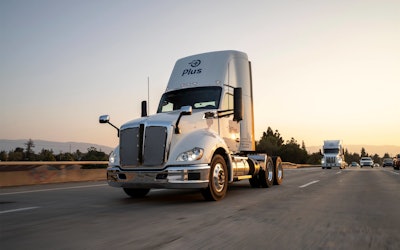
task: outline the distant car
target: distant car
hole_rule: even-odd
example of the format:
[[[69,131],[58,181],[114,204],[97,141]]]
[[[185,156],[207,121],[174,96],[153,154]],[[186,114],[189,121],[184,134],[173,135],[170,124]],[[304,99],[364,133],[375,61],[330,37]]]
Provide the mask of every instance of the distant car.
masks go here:
[[[400,168],[400,154],[398,154],[394,157],[393,162],[393,168],[399,170]]]
[[[353,162],[349,165],[352,167],[360,167],[360,166],[357,162]]]
[[[391,168],[393,165],[393,159],[391,158],[384,158],[383,160],[382,167],[390,166]]]
[[[380,167],[379,163],[375,163],[374,162],[373,167]]]
[[[373,168],[374,167],[374,163],[371,157],[362,157],[360,160],[360,166],[361,168],[365,166],[369,166]]]

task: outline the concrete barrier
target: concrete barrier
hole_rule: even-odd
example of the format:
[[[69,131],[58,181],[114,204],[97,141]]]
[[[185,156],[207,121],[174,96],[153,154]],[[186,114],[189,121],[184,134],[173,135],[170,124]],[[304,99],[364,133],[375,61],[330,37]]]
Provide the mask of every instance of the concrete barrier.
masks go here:
[[[55,183],[69,182],[92,181],[106,180],[106,168],[88,169],[82,169],[82,166],[87,165],[106,165],[108,161],[92,161],[82,162],[76,161],[78,162],[0,162],[0,187],[20,186],[29,185]]]

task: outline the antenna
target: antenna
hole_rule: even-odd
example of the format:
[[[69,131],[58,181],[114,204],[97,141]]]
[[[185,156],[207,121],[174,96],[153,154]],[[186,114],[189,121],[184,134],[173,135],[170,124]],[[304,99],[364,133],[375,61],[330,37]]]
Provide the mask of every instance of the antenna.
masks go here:
[[[147,113],[150,114],[150,107],[149,96],[149,92],[150,86],[149,88],[150,84],[149,81],[149,77],[147,78],[148,82],[147,80],[148,84],[148,95],[147,100],[148,98],[147,103]]]

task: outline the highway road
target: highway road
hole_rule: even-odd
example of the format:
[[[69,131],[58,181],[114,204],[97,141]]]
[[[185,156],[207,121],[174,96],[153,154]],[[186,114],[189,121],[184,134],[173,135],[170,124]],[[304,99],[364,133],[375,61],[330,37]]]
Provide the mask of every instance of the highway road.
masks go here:
[[[103,182],[87,182],[4,188],[0,189],[0,246],[1,250],[12,249],[268,249],[400,249],[400,174],[391,168],[324,170],[318,168],[286,169],[283,184],[267,189],[252,189],[246,180],[230,185],[226,198],[217,202],[206,202],[197,190],[152,190],[147,197],[139,199],[130,199],[120,189],[109,187]]]

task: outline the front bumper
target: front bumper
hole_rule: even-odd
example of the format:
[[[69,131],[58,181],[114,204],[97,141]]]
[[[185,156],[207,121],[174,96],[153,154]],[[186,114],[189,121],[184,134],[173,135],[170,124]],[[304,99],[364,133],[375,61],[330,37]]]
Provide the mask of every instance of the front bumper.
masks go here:
[[[361,163],[360,166],[363,167],[371,167],[374,165],[371,163]]]
[[[321,166],[324,168],[338,167],[341,168],[342,166],[342,165],[338,163],[326,163]]]
[[[113,187],[132,188],[178,188],[176,189],[185,188],[204,188],[208,187],[210,166],[206,164],[202,164],[198,165],[170,166],[160,170],[124,170],[119,167],[113,166],[107,168],[107,181],[109,185]]]

